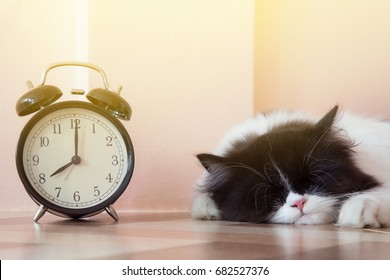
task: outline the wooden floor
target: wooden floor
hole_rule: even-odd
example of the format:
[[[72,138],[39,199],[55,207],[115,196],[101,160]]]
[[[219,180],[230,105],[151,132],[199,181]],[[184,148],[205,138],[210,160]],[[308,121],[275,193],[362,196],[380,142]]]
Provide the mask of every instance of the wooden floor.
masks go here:
[[[368,230],[338,228],[332,225],[316,226],[274,225],[257,225],[224,221],[196,221],[191,219],[189,213],[118,213],[120,217],[119,222],[115,222],[105,213],[83,220],[69,220],[46,214],[37,224],[32,221],[33,213],[0,213],[0,259],[141,259],[146,260],[155,259],[160,260],[169,259],[221,259],[313,259],[317,260],[330,259],[390,259],[390,229]]]

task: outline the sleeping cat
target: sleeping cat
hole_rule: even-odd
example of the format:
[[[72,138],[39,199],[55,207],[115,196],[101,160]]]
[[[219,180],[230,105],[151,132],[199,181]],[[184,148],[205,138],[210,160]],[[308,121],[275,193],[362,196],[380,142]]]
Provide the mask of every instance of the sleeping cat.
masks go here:
[[[199,219],[221,219],[257,223],[316,224],[336,223],[336,225],[356,228],[390,226],[390,122],[360,117],[346,112],[338,113],[337,105],[319,120],[301,113],[278,111],[266,114],[261,114],[232,129],[226,136],[213,154],[199,154],[197,157],[206,170],[197,183],[199,192],[194,202],[192,212],[193,217]]]

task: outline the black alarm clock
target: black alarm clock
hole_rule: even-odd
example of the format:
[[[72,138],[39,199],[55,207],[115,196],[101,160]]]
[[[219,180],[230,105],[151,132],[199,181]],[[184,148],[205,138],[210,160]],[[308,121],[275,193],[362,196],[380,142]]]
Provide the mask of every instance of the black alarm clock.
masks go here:
[[[19,176],[28,194],[40,206],[34,218],[36,222],[48,211],[59,216],[74,218],[88,217],[106,211],[117,222],[118,216],[112,205],[122,194],[126,189],[131,179],[134,167],[134,152],[131,139],[125,128],[118,119],[129,120],[131,115],[131,109],[129,105],[119,94],[121,87],[115,92],[109,87],[106,76],[102,69],[93,64],[81,62],[61,62],[50,65],[43,73],[40,85],[34,88],[29,81],[30,90],[17,101],[16,110],[18,115],[22,116],[37,112],[27,123],[21,132],[17,146],[16,159],[16,164]],[[60,89],[51,85],[45,85],[46,77],[49,70],[61,66],[78,66],[90,68],[99,72],[103,80],[104,88],[92,89],[86,96],[90,102],[82,101],[66,101],[52,104],[62,96]],[[84,90],[71,90],[73,94],[84,94]]]

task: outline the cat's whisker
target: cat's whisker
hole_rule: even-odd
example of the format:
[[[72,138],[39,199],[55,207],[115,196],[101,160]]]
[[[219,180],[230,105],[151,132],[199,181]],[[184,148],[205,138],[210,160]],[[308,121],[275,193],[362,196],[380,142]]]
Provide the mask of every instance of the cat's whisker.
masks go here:
[[[291,185],[288,177],[281,169],[272,157],[271,155],[270,157],[272,165],[276,171],[277,171],[279,175],[279,179],[283,186],[284,186],[289,190],[291,190]]]
[[[268,199],[267,193],[271,186],[265,183],[261,183],[254,185],[248,192],[247,197],[247,201],[251,192],[255,189],[254,200],[255,208],[255,212],[256,218],[258,215],[258,193],[261,188],[265,188],[265,189],[262,194],[262,195],[264,199],[264,205],[267,205],[267,197]]]
[[[265,187],[266,187],[265,191],[263,195],[265,196],[267,191],[269,187],[270,186],[264,183],[260,183],[258,184],[257,184],[251,188],[250,189],[247,194],[247,202],[249,197],[249,196],[252,191],[256,188],[255,193],[255,206],[257,210],[257,194],[260,188]]]
[[[323,170],[317,169],[318,170],[314,170],[312,173],[313,175],[317,175],[318,177],[317,173],[321,173],[324,174],[330,178],[338,185],[339,185],[339,183],[335,177],[329,173]]]
[[[264,175],[257,170],[245,164],[238,162],[228,162],[226,163],[230,165],[228,165],[225,167],[232,168],[243,168],[253,172],[253,173],[257,175],[263,179],[266,179]]]
[[[267,191],[272,187],[268,185],[264,193],[264,205],[268,205],[267,202],[267,198],[269,198],[268,194],[267,196]]]
[[[322,163],[325,162],[329,162],[335,164],[337,166],[341,165],[340,164],[340,162],[332,159],[323,158],[319,159],[314,157],[315,156],[311,156],[311,163],[314,167],[317,166],[322,166]]]
[[[316,184],[317,185],[311,185],[309,190],[308,193],[311,194],[321,196],[321,195],[323,192],[323,187],[320,186]]]
[[[271,176],[269,171],[271,170],[271,164],[267,162],[264,166],[264,173],[268,181],[270,182],[272,181]]]
[[[328,133],[331,128],[332,127],[328,127],[325,131],[317,141],[314,145],[312,149],[310,150],[309,154],[304,155],[303,159],[303,163],[304,167],[306,165],[308,161],[311,157],[315,149],[322,140],[327,133]]]
[[[257,194],[260,188],[260,186],[256,188],[254,199],[255,207],[255,215],[257,218],[258,214],[258,209],[257,198]]]
[[[321,181],[322,181],[323,185],[326,185],[326,183],[324,179],[319,175],[314,172],[312,172],[311,175],[314,176]]]
[[[264,183],[261,183],[254,185],[248,192],[249,195],[255,187],[257,190],[258,188],[263,187],[269,187],[269,185]]]

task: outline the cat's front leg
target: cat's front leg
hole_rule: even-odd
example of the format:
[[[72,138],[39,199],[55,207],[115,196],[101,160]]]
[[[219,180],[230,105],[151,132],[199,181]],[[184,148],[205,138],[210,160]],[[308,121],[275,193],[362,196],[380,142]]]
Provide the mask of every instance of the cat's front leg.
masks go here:
[[[209,220],[217,220],[222,219],[222,214],[218,208],[214,201],[211,197],[211,194],[207,193],[199,193],[195,200],[193,204],[192,211],[192,217],[196,219]]]
[[[375,197],[365,194],[354,196],[345,201],[341,208],[338,219],[337,224],[338,226],[345,227],[361,228],[366,227],[378,228],[382,226],[378,219],[379,201]]]

